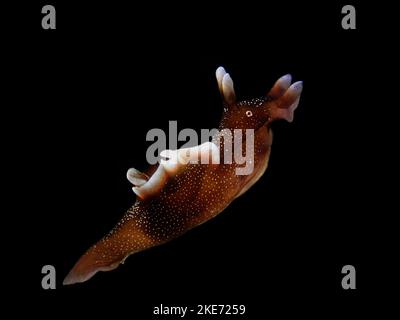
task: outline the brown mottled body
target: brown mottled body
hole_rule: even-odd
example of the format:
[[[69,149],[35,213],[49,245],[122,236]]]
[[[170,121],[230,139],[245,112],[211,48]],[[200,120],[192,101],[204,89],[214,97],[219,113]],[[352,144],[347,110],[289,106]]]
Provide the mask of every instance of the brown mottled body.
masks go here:
[[[271,149],[272,137],[270,123],[277,119],[285,119],[291,121],[301,93],[301,84],[296,83],[290,86],[291,78],[285,77],[280,78],[270,92],[267,99],[256,99],[252,101],[236,103],[232,82],[228,74],[218,68],[217,78],[220,89],[225,101],[224,113],[219,129],[254,129],[254,169],[250,175],[236,175],[236,168],[243,166],[234,162],[230,164],[187,164],[175,175],[170,177],[165,185],[154,191],[154,195],[144,199],[138,198],[135,203],[125,214],[121,220],[113,230],[85,253],[73,268],[64,280],[64,284],[68,284],[85,281],[99,271],[106,271],[114,269],[131,254],[162,244],[175,238],[214,217],[222,211],[236,198],[248,190],[262,175],[266,170]],[[213,141],[223,143],[223,137],[220,141],[215,136]],[[223,157],[223,148],[220,148],[220,156]],[[147,179],[143,173],[140,179]],[[155,169],[148,176],[154,175]]]

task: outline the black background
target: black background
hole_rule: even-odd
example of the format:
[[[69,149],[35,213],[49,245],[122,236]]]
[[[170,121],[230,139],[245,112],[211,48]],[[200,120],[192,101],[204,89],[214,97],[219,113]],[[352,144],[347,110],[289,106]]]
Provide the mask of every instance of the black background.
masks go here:
[[[14,97],[17,124],[12,129],[21,136],[13,146],[21,174],[15,216],[21,221],[13,252],[25,261],[20,266],[24,281],[20,287],[31,299],[30,311],[53,318],[58,313],[90,316],[125,315],[129,319],[150,319],[153,307],[161,304],[194,306],[198,304],[247,304],[247,319],[258,319],[276,312],[282,316],[294,315],[323,316],[327,314],[356,314],[371,305],[366,302],[376,295],[387,294],[392,282],[395,230],[391,220],[395,210],[388,203],[395,193],[384,180],[393,178],[386,151],[393,128],[380,122],[387,114],[380,85],[388,92],[395,90],[383,80],[381,72],[387,70],[383,34],[377,29],[371,6],[356,4],[358,30],[342,30],[341,23],[343,3],[319,4],[282,3],[205,5],[200,2],[181,5],[169,3],[125,4],[114,2],[106,4],[88,4],[52,1],[57,11],[57,30],[41,30],[41,3],[20,6],[25,18],[12,41],[16,52],[11,63],[16,70],[9,82],[22,89]],[[302,98],[293,123],[275,122],[273,148],[268,170],[260,181],[216,218],[167,244],[132,256],[115,271],[99,274],[84,284],[62,287],[62,279],[84,251],[113,227],[135,198],[125,177],[127,168],[145,169],[146,133],[153,128],[168,129],[168,120],[178,120],[178,129],[217,127],[222,108],[214,73],[221,64],[232,75],[239,98],[257,97],[266,93],[277,78],[288,72],[305,83]],[[57,290],[41,289],[41,267],[46,264],[55,265],[57,272]],[[357,269],[357,290],[341,289],[341,268],[348,263]]]

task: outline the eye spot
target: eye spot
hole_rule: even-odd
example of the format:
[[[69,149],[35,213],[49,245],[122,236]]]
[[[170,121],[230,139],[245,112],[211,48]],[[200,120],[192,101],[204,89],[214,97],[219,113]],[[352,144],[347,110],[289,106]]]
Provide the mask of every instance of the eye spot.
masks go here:
[[[249,109],[248,111],[247,109],[246,114],[247,117],[251,117],[253,115],[251,111]]]

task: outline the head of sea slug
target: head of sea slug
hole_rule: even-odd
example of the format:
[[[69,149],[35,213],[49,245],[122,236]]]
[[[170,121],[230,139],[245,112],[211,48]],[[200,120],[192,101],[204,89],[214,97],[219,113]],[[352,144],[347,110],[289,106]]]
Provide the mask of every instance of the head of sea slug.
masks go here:
[[[224,110],[220,128],[239,129],[252,129],[256,130],[265,125],[268,125],[276,120],[283,119],[293,122],[294,112],[298,105],[303,86],[302,80],[291,84],[292,80],[291,75],[284,75],[276,81],[272,88],[266,96],[246,101],[237,101],[232,78],[230,76],[223,67],[219,67],[216,71],[216,76],[220,92],[224,101]]]

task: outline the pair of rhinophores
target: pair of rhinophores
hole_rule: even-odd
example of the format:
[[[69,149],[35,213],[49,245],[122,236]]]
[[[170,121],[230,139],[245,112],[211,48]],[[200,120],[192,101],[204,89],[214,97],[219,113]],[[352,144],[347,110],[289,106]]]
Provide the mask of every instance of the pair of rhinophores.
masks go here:
[[[88,280],[99,271],[108,271],[114,269],[130,255],[135,253],[167,242],[214,217],[224,210],[233,200],[247,191],[263,174],[267,167],[271,148],[272,138],[271,123],[282,118],[292,123],[294,111],[298,105],[302,89],[302,82],[291,83],[291,75],[286,75],[277,80],[267,95],[260,99],[237,102],[233,82],[229,74],[220,66],[216,71],[218,86],[224,101],[224,109],[218,132],[224,129],[254,129],[254,169],[250,175],[236,175],[236,169],[240,164],[220,161],[217,165],[211,161],[207,164],[193,162],[201,156],[223,157],[223,137],[216,135],[211,141],[190,149],[168,150],[161,152],[161,157],[166,159],[161,160],[159,164],[150,167],[143,173],[135,169],[129,169],[127,173],[128,180],[133,184],[133,190],[137,196],[136,202],[125,214],[116,226],[102,239],[91,247],[77,262],[64,280],[63,284],[71,284]]]

